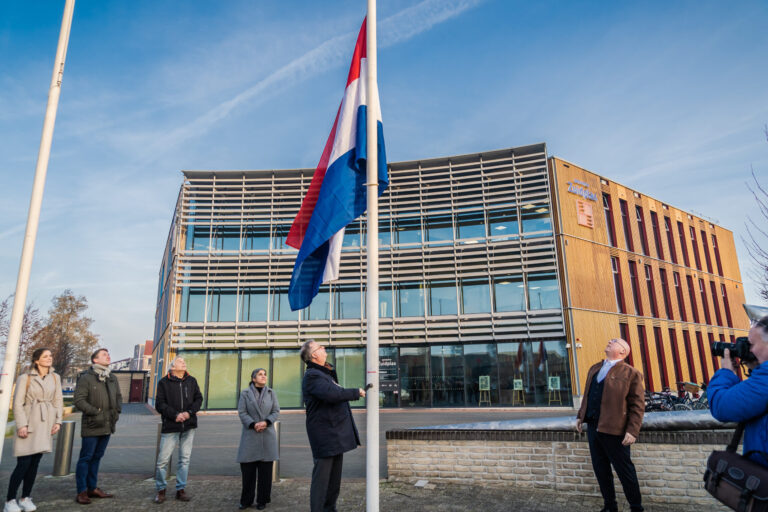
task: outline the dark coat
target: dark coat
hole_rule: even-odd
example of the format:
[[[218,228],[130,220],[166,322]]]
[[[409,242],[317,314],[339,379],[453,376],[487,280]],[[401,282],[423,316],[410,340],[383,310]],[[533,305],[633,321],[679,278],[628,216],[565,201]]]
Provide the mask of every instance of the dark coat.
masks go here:
[[[90,367],[89,369],[79,375],[75,389],[73,403],[74,407],[83,413],[81,427],[81,437],[87,437],[109,435],[115,432],[115,427],[121,411],[122,398],[116,376],[112,373],[103,383],[99,379],[99,375]]]
[[[628,433],[638,438],[645,410],[643,374],[622,360],[611,368],[605,378],[599,418],[597,428],[599,432],[614,435],[623,436]],[[594,375],[598,373],[604,363],[601,361],[590,368],[587,375],[584,396],[577,418],[583,421],[585,418],[590,386]]]
[[[196,379],[187,373],[180,379],[169,372],[166,376],[161,379],[158,383],[155,401],[155,407],[162,418],[162,433],[169,433],[182,432],[197,427],[197,418],[196,414],[201,408],[203,397]],[[182,423],[174,421],[180,412],[188,412],[191,417]]]
[[[354,449],[361,444],[349,403],[360,398],[359,389],[343,388],[338,384],[338,378],[336,373],[330,365],[323,367],[311,362],[309,362],[303,378],[302,389],[306,410],[306,428],[313,456],[315,459],[335,456]]]
[[[274,424],[277,420],[280,412],[279,404],[276,395],[271,388],[265,387],[260,394],[253,385],[249,385],[246,389],[241,392],[238,404],[238,413],[243,426],[237,456],[237,463],[245,463],[257,461],[273,461],[279,459],[279,449]],[[266,420],[268,427],[262,432],[255,432],[253,424]]]

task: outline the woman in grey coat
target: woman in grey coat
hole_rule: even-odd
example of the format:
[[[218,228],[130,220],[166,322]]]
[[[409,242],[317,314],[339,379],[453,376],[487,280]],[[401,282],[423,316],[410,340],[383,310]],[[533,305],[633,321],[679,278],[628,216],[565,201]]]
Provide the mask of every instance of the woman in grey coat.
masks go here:
[[[239,394],[238,413],[243,426],[237,457],[242,473],[242,490],[239,509],[246,509],[256,501],[256,509],[263,510],[270,501],[272,470],[273,462],[279,458],[277,438],[274,426],[280,411],[276,394],[267,385],[267,371],[261,367],[252,372],[250,385]],[[258,474],[258,486],[255,485]]]

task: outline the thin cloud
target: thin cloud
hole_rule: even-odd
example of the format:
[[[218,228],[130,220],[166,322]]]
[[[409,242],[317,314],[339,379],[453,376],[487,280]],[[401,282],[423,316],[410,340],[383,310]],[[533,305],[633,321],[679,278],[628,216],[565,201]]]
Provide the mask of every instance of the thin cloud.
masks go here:
[[[330,68],[342,65],[349,56],[349,50],[357,32],[350,32],[328,40],[294,60],[230,99],[219,104],[186,125],[173,131],[153,144],[153,151],[147,152],[153,155],[207,132],[239,106],[247,102],[251,106],[263,103],[269,96],[281,90],[281,86],[297,83]],[[428,30],[434,26],[457,16],[469,9],[480,4],[484,0],[425,0],[418,4],[405,9],[379,22],[379,30],[382,35],[380,46],[385,47],[400,43]]]

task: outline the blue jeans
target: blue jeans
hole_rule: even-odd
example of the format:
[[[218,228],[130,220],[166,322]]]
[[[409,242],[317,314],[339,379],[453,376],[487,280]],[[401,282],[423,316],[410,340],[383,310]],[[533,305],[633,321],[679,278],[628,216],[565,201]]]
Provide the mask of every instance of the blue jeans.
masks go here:
[[[76,481],[78,494],[84,491],[97,488],[97,484],[98,472],[100,461],[104,454],[110,439],[110,435],[105,435],[101,436],[95,436],[83,437],[81,446],[80,455],[76,467]]]
[[[166,476],[168,463],[178,443],[178,461],[176,475],[176,489],[177,491],[185,488],[187,479],[190,459],[193,444],[195,429],[190,429],[180,433],[162,433],[161,437],[156,466],[155,484],[158,491],[166,489],[167,485]]]

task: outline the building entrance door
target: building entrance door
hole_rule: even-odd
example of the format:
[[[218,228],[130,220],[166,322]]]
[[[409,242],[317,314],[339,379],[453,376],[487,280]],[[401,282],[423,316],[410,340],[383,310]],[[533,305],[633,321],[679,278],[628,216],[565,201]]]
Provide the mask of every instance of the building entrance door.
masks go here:
[[[143,380],[135,379],[131,381],[129,401],[131,403],[141,402],[143,394]]]

